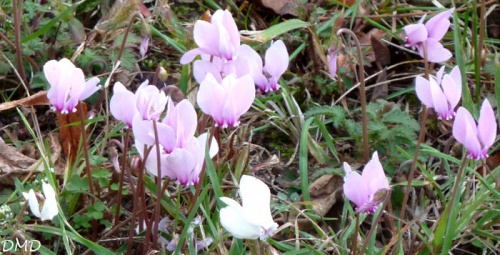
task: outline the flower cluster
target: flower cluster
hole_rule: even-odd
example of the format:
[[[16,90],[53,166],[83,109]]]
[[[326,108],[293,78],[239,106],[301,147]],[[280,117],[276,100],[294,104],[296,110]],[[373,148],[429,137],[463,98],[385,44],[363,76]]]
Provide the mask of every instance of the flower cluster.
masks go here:
[[[204,161],[207,133],[194,137],[197,125],[197,115],[192,104],[187,100],[183,100],[176,105],[161,90],[145,81],[137,90],[135,94],[127,90],[121,83],[117,82],[114,87],[114,93],[110,103],[110,110],[114,117],[126,123],[127,127],[132,128],[135,138],[135,144],[141,157],[146,159],[146,168],[151,175],[158,176],[158,159],[160,163],[160,178],[167,177],[178,180],[181,185],[190,185],[198,183],[201,170]],[[216,156],[218,150],[218,146],[215,140],[211,140],[210,157]],[[160,155],[157,154],[155,132],[156,124]],[[145,152],[145,146],[152,146],[147,158]],[[161,121],[160,116],[164,111],[168,103],[166,115]]]
[[[246,44],[240,44],[240,36],[235,22],[228,10],[218,10],[213,15],[210,22],[199,20],[194,25],[193,37],[198,47],[185,53],[180,60],[180,64],[187,64],[193,61],[199,55],[202,59],[195,60],[193,66],[193,76],[200,85],[200,89],[198,93],[198,102],[202,111],[215,119],[217,125],[225,127],[238,125],[240,116],[249,109],[255,97],[255,84],[261,92],[279,90],[278,80],[288,67],[289,57],[286,47],[283,42],[279,40],[271,44],[270,48],[265,52],[265,65],[257,52]]]

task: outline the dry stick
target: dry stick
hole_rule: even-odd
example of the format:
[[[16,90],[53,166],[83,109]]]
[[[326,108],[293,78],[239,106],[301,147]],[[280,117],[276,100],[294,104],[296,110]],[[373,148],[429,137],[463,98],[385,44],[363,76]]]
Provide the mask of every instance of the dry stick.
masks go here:
[[[369,156],[368,135],[368,131],[367,127],[368,123],[366,108],[366,101],[365,80],[363,60],[362,52],[359,40],[354,33],[350,29],[342,28],[337,31],[337,36],[340,36],[340,34],[345,33],[349,34],[354,40],[356,44],[356,47],[359,60],[360,75],[360,92],[362,112],[362,121],[363,143],[363,159],[365,163],[369,161]]]
[[[389,190],[386,194],[386,196],[381,210],[377,216],[374,222],[375,222],[375,224],[371,226],[370,230],[366,238],[366,240],[364,244],[360,253],[361,254],[365,254],[366,248],[367,250],[367,245],[373,234],[376,227],[376,225],[380,219],[381,215],[384,214],[384,211],[387,205],[390,200],[391,192],[391,190]]]
[[[485,27],[485,21],[486,5],[485,0],[481,0],[480,12],[480,16],[479,35],[477,49],[478,50],[477,55],[479,58],[479,65],[481,65],[482,53],[484,35]],[[478,83],[476,88],[476,100],[478,104],[479,102],[480,94],[479,83]],[[481,70],[482,68],[478,66],[479,68],[475,71],[477,72],[477,76],[476,81],[479,82],[481,78]]]
[[[120,210],[121,206],[122,196],[124,177],[125,171],[128,171],[127,166],[127,156],[128,146],[130,134],[130,128],[127,128],[125,136],[124,145],[124,147],[122,153],[122,167],[119,178],[119,185],[117,197],[115,214],[114,225],[117,225],[119,222]],[[129,180],[132,181],[132,179]]]
[[[85,130],[85,118],[83,112],[83,102],[79,102],[79,107],[81,126],[83,142],[82,145],[84,153],[85,159],[85,168],[87,176],[89,180],[89,192],[91,193],[91,197],[92,205],[94,204],[94,190],[92,174],[90,163],[89,155],[87,146],[87,136]]]
[[[23,83],[27,85],[28,83],[28,79],[27,81],[26,75],[23,64],[22,52],[21,41],[21,18],[22,14],[23,0],[14,0],[13,3],[14,26],[16,52],[17,64],[17,69],[19,74],[22,79]],[[24,92],[30,93],[29,88],[30,87],[25,87],[26,91]]]

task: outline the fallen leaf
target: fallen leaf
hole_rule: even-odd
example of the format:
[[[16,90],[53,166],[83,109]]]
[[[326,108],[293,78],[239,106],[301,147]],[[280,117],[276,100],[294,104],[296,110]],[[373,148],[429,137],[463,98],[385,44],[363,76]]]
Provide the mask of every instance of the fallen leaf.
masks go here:
[[[45,164],[42,162],[43,158],[37,159],[24,155],[20,150],[6,143],[0,143],[0,164],[0,184],[7,185],[14,185],[14,179],[19,178],[17,179],[23,180],[31,174],[43,171]],[[61,148],[56,140],[51,136],[49,136],[50,152],[50,162],[55,163],[60,156]],[[58,176],[64,174],[64,168],[56,167],[55,172]]]
[[[271,9],[276,13],[280,15],[287,15],[298,16],[297,8],[299,5],[297,1],[298,0],[263,0],[261,1],[263,6]]]
[[[81,135],[82,134],[81,125],[74,125],[75,122],[80,122],[80,112],[83,108],[83,115],[87,117],[87,108],[86,103],[80,101],[76,108],[78,110],[75,112],[70,112],[67,114],[63,114],[56,112],[58,120],[58,124],[60,128],[59,138],[64,154],[67,158],[71,165],[74,163],[76,158]]]
[[[40,91],[28,97],[13,101],[7,102],[0,104],[0,111],[2,111],[10,109],[19,106],[24,106],[26,107],[40,105],[49,105],[50,103],[46,95],[47,95],[47,91]]]

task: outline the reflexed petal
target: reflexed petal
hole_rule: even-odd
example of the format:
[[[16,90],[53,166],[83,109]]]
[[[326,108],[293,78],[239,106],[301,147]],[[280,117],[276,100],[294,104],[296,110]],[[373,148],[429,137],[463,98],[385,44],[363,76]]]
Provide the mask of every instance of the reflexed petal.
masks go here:
[[[430,19],[426,22],[425,26],[428,32],[428,37],[431,38],[435,39],[436,41],[440,41],[448,30],[450,26],[450,22],[449,19],[451,15],[454,11],[455,10],[453,7],[452,9],[442,12],[436,15]]]
[[[209,154],[210,158],[212,158],[218,154],[219,148],[218,144],[215,138],[213,136],[211,143],[210,142],[210,147]],[[209,134],[208,133],[204,133],[200,135],[197,138],[199,142],[203,152],[205,152],[206,142],[208,138]],[[203,156],[204,158],[204,153]]]
[[[133,133],[136,140],[140,140],[143,143],[147,145],[151,145],[155,144],[155,137],[154,132],[153,125],[151,120],[143,120],[139,114],[136,114],[132,121]],[[142,148],[138,148],[138,150],[142,150]]]
[[[330,46],[328,50],[328,64],[329,74],[330,74],[332,78],[336,76],[337,68],[337,58],[339,51],[332,46]]]
[[[390,189],[389,184],[386,177],[382,166],[379,160],[377,151],[373,153],[372,159],[368,162],[363,170],[362,175],[363,180],[364,179],[365,183],[369,183],[370,193],[374,193],[381,189]]]
[[[33,215],[39,218],[41,217],[41,215],[39,207],[39,203],[36,196],[35,191],[34,193],[33,189],[30,189],[29,193],[28,191],[27,199],[30,209]]]
[[[201,83],[205,78],[207,73],[211,73],[216,79],[219,83],[222,79],[221,74],[221,70],[217,68],[217,66],[213,63],[208,60],[196,60],[193,65],[193,75],[195,79],[198,83]]]
[[[420,76],[416,76],[415,86],[415,90],[418,97],[423,104],[430,108],[434,108],[433,98],[431,93],[431,89],[430,84],[428,80]]]
[[[193,170],[195,166],[194,158],[191,152],[185,149],[181,148],[177,148],[171,153],[167,157],[165,166],[162,166],[163,169],[165,169],[165,175],[173,179],[177,179],[181,185],[191,185],[193,181],[190,178]]]
[[[449,113],[448,108],[448,103],[446,98],[441,88],[432,77],[429,77],[431,93],[433,102],[433,105],[435,110],[438,114],[440,118],[447,119],[448,113]]]
[[[78,98],[80,101],[86,99],[92,95],[97,91],[99,90],[101,86],[97,84],[101,81],[100,80],[98,77],[93,77],[91,78],[85,82],[85,86]]]
[[[364,181],[364,180],[360,174],[352,170],[348,163],[344,162],[343,166],[346,173],[344,180],[344,186],[343,184],[344,193],[348,199],[355,203],[356,207],[360,207],[369,200],[370,194],[368,185]]]
[[[462,93],[462,85],[460,84],[455,83],[455,82],[451,76],[447,74],[445,74],[443,78],[441,86],[450,106],[449,112],[454,112],[454,109],[460,101]]]
[[[113,88],[113,95],[110,101],[110,109],[111,113],[115,118],[124,122],[127,124],[128,128],[132,128],[132,122],[134,117],[138,112],[136,108],[134,103],[136,99],[135,94],[125,88],[125,86],[119,82],[116,82]]]
[[[245,217],[243,209],[236,201],[227,197],[222,197],[219,199],[227,205],[227,206],[221,209],[220,210],[220,221],[222,226],[236,238],[245,239],[256,239],[260,237],[261,227],[248,221]]]
[[[437,63],[446,61],[452,57],[452,55],[450,51],[444,48],[442,44],[438,41],[435,40],[431,38],[428,38],[426,42],[427,49],[428,61],[431,62]],[[423,47],[418,47],[419,52],[422,57],[424,57]]]
[[[289,56],[285,44],[280,39],[272,44],[265,54],[265,64],[264,69],[268,74],[277,79],[285,72],[288,67],[289,63]]]
[[[467,148],[469,155],[474,155],[478,156],[481,151],[481,147],[477,137],[477,133],[476,124],[472,116],[469,111],[462,107],[458,108],[453,125],[452,133],[456,140],[463,144]]]
[[[495,115],[493,110],[488,100],[486,98],[481,107],[479,121],[478,119],[478,124],[477,128],[478,136],[482,144],[483,151],[487,151],[493,144],[495,140],[497,133],[497,125]]]
[[[158,140],[160,145],[162,145],[166,153],[170,153],[177,147],[176,134],[175,130],[170,126],[163,123],[158,122],[157,124]],[[153,137],[154,139],[154,134]]]
[[[411,24],[409,25],[408,25],[403,28],[405,31],[407,37],[406,42],[406,46],[408,47],[413,46],[426,40],[428,36],[427,30],[423,24]]]
[[[441,84],[443,75],[444,74],[445,66],[443,65],[438,71],[436,74],[436,82],[439,84]]]
[[[196,48],[188,51],[182,56],[180,60],[180,64],[184,65],[189,63],[193,61],[197,56],[202,54],[205,52],[200,49],[201,48]]]
[[[451,76],[455,83],[458,88],[459,86],[461,91],[462,82],[462,79],[461,72],[458,66],[455,66],[451,71],[449,75]]]
[[[247,220],[257,225],[264,226],[270,225],[274,223],[270,210],[270,192],[269,188],[265,183],[258,179],[252,176],[246,175],[242,175],[240,182],[240,188],[239,193],[242,200],[243,209],[247,214]]]
[[[224,87],[219,84],[214,77],[214,76],[208,73],[203,81],[200,86],[197,96],[197,102],[199,106],[204,113],[213,117],[217,124],[222,125],[224,122],[223,115],[224,109],[224,105],[227,97],[227,93]]]
[[[41,219],[42,221],[47,220],[52,220],[52,218],[58,214],[58,208],[54,190],[50,184],[48,183],[43,182],[42,184],[42,188],[44,193],[45,199],[44,204],[42,208],[40,220]]]
[[[198,120],[196,112],[192,104],[186,99],[184,99],[175,106],[176,116],[175,130],[177,131],[177,135],[178,139],[187,140],[194,136],[197,126]]]
[[[219,10],[214,13],[211,20],[211,23],[216,26],[219,33],[219,53],[221,58],[228,60],[232,60],[236,53],[240,44],[240,37],[238,29],[234,20],[231,14],[228,10]]]
[[[247,112],[250,108],[255,98],[255,86],[252,78],[249,74],[242,77],[233,81],[230,91],[228,96],[230,100],[232,100],[235,105],[235,118],[237,122],[240,116]]]
[[[199,20],[195,22],[193,33],[194,40],[199,47],[200,51],[210,55],[219,55],[219,33],[218,29],[215,25],[202,20]]]

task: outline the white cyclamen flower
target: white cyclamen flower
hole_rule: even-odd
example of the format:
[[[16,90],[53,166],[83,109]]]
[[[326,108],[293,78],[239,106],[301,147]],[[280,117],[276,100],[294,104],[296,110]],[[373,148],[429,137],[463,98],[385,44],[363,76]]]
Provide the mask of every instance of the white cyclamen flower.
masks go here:
[[[39,218],[43,221],[48,220],[52,220],[52,218],[58,214],[58,208],[54,190],[49,183],[42,182],[42,187],[45,199],[41,212],[39,208],[40,206],[38,200],[35,193],[32,188],[28,193],[23,192],[24,198],[28,201],[30,209],[33,214],[34,215]]]
[[[240,188],[239,193],[242,200],[242,206],[232,198],[224,197],[219,198],[228,205],[220,210],[220,221],[223,227],[235,237],[242,239],[255,239],[259,238],[263,240],[272,235],[279,226],[273,220],[270,209],[270,191],[267,185],[257,178],[243,174],[240,181]]]

